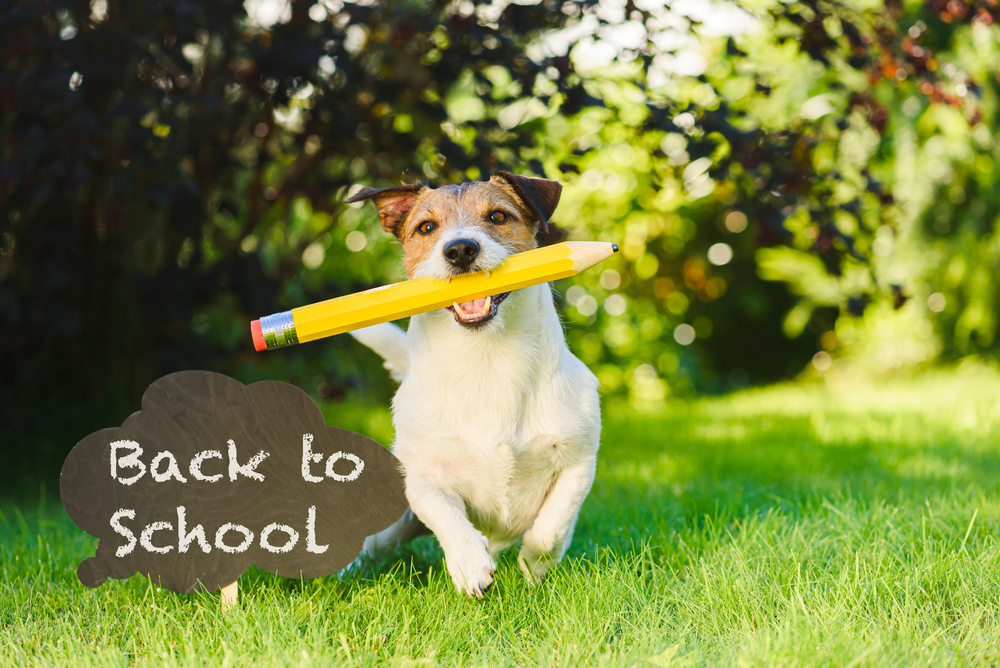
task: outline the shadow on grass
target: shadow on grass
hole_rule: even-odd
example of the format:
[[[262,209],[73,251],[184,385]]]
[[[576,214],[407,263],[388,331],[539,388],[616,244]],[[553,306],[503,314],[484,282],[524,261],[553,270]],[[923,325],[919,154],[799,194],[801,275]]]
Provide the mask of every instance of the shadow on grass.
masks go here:
[[[957,490],[970,494],[1000,489],[1000,454],[991,441],[991,419],[973,421],[972,428],[962,428],[961,411],[984,411],[981,401],[917,389],[915,396],[888,403],[889,391],[867,385],[856,395],[815,386],[767,390],[699,402],[686,412],[652,417],[606,416],[596,482],[582,510],[568,558],[577,563],[593,560],[606,551],[631,559],[647,551],[657,554],[675,551],[676,543],[697,536],[699,541],[715,540],[773,512],[796,520],[827,506],[850,503],[872,506],[882,503],[913,506]],[[444,570],[443,556],[434,538],[425,537],[345,577],[355,587],[382,577],[400,578],[419,587],[430,570]],[[328,421],[348,420],[351,428],[386,442],[391,439],[391,424],[386,410],[326,409]],[[516,572],[517,545],[503,553],[500,566]]]

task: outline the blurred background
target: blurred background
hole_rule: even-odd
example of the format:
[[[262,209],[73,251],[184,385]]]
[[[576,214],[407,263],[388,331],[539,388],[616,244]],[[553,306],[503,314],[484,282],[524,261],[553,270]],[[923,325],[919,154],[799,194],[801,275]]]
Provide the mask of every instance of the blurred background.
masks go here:
[[[155,378],[181,369],[212,369],[243,380],[282,379],[299,385],[322,401],[387,405],[395,388],[376,356],[344,335],[266,355],[253,352],[248,322],[263,315],[402,279],[399,245],[380,229],[374,207],[343,204],[354,188],[424,181],[434,186],[481,178],[500,168],[558,180],[566,186],[554,219],[564,238],[618,242],[624,251],[577,279],[555,284],[571,347],[601,378],[606,411],[656,413],[697,396],[800,377],[858,373],[890,375],[965,359],[992,361],[998,348],[998,120],[1000,9],[993,0],[777,1],[630,0],[513,2],[359,0],[7,0],[0,9],[0,473],[7,479],[54,479],[68,450],[91,430],[120,425]]]

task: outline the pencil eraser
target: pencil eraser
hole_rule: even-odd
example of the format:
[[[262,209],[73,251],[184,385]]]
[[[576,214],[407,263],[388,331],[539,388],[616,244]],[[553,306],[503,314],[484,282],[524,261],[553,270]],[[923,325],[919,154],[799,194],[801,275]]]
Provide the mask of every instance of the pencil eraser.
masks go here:
[[[267,348],[262,332],[260,320],[259,319],[251,322],[250,327],[254,346],[257,351],[265,351]]]

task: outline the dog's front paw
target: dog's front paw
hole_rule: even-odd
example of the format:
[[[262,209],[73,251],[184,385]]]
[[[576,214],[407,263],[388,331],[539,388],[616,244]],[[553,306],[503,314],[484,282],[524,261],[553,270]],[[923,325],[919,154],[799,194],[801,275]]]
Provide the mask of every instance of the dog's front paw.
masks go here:
[[[476,534],[453,542],[445,552],[446,564],[455,586],[469,597],[475,597],[481,599],[492,585],[495,565],[488,551],[488,541],[483,535],[476,532]]]

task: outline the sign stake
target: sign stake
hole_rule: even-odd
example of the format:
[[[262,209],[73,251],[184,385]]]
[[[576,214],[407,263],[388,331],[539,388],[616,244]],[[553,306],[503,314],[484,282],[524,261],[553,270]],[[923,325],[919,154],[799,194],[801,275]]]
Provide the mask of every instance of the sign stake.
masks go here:
[[[224,614],[236,606],[238,602],[238,581],[234,581],[233,583],[221,589],[221,598],[220,596],[221,609]]]

